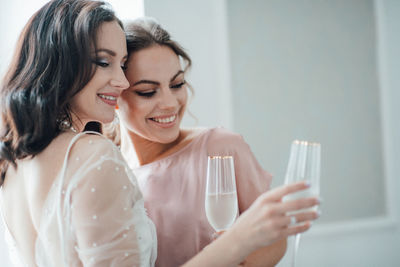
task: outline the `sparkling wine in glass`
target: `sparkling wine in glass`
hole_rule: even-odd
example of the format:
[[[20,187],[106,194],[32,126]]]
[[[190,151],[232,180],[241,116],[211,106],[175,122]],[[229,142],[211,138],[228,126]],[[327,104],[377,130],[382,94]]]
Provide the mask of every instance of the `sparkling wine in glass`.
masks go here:
[[[210,224],[217,233],[228,229],[234,222],[238,213],[238,208],[236,187],[234,167],[234,161],[232,156],[208,156],[207,182],[206,186],[205,205],[206,215]]]
[[[320,186],[320,171],[321,149],[321,145],[318,143],[294,140],[292,144],[285,180],[285,184],[288,184],[301,181],[307,181],[310,185],[309,189],[294,193],[289,195],[284,198],[283,201],[308,197],[319,196]],[[291,261],[291,266],[296,267],[296,261],[300,239],[300,234],[298,234],[294,237],[290,237],[288,242],[292,243],[293,251]],[[317,206],[309,209],[312,210],[316,210]]]

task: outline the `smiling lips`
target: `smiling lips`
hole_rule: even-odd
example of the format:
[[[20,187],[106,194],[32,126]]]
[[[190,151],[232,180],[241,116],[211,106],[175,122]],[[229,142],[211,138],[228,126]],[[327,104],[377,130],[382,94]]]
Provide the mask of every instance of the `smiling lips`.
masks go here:
[[[116,106],[117,105],[117,101],[118,95],[114,94],[97,94],[100,98],[101,100],[107,104],[112,106]]]
[[[177,116],[175,113],[174,115],[158,117],[155,117],[149,118],[150,120],[155,122],[162,127],[170,127],[174,125],[176,121]]]

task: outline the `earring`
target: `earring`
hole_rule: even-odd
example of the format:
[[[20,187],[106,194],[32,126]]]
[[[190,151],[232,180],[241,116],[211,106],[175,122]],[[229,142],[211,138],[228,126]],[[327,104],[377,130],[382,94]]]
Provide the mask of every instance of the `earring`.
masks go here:
[[[60,122],[58,128],[59,126],[59,130],[64,131],[70,130],[74,132],[75,133],[77,133],[77,131],[73,126],[71,122],[67,120],[64,120]]]

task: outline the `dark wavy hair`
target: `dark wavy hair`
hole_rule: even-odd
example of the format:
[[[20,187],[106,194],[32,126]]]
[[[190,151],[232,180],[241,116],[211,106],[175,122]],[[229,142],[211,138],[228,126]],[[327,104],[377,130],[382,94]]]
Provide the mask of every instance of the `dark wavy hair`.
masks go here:
[[[1,175],[0,186],[4,181],[9,164],[13,164],[17,168],[16,160],[36,155],[45,149],[56,136],[61,133],[60,122],[72,123],[70,104],[71,98],[75,95],[89,82],[93,75],[96,67],[93,63],[93,51],[96,51],[96,38],[97,30],[103,22],[117,21],[123,27],[109,5],[104,2],[87,0],[52,0],[45,5],[32,16],[24,28],[18,40],[13,58],[0,87],[0,167]]]

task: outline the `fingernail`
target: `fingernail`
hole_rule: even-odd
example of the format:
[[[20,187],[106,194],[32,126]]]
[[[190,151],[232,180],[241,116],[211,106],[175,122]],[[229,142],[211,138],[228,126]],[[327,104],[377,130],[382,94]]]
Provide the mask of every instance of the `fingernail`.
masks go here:
[[[304,183],[306,187],[311,187],[311,183],[309,181],[305,181]]]
[[[318,202],[320,205],[323,201],[323,198],[322,197],[318,197]]]

